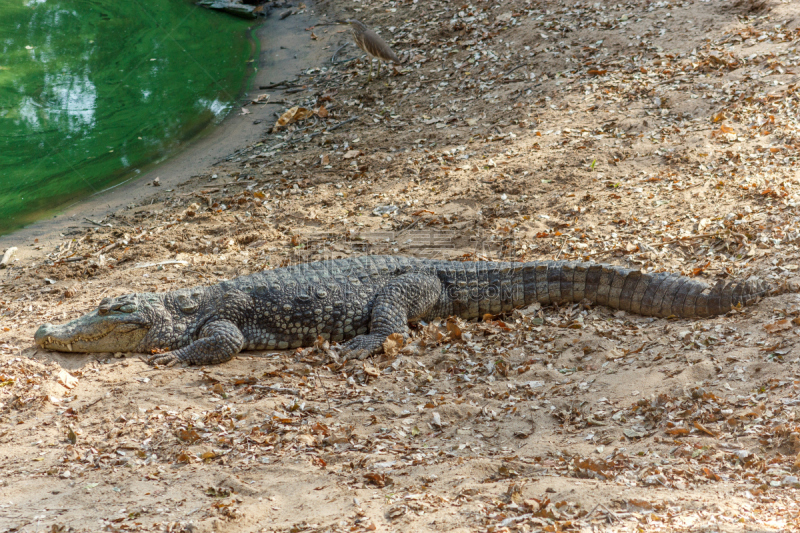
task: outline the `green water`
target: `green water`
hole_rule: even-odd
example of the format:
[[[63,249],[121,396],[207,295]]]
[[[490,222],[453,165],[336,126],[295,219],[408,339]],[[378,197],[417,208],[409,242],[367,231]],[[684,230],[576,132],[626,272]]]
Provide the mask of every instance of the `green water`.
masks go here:
[[[194,135],[223,118],[241,92],[253,50],[247,33],[250,23],[194,6],[189,0],[0,0],[0,235],[75,201],[140,173],[143,167],[160,161]]]

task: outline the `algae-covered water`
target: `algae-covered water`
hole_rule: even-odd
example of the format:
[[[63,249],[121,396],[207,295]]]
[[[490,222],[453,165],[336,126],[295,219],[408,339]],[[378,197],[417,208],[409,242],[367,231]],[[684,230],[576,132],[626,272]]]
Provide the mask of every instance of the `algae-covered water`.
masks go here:
[[[136,175],[142,167],[159,161],[195,134],[224,117],[241,92],[253,50],[247,33],[250,23],[200,8],[185,0],[0,0],[0,234],[6,233],[69,203]]]

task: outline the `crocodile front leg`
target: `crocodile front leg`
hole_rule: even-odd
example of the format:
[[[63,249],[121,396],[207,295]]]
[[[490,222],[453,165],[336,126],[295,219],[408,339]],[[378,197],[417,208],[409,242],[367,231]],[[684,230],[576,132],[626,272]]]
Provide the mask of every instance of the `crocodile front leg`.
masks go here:
[[[171,366],[180,363],[199,365],[208,364],[219,364],[229,360],[242,349],[244,338],[238,327],[232,322],[228,320],[216,320],[206,324],[201,331],[199,339],[184,347],[173,351],[153,355],[145,359],[149,364]]]
[[[382,352],[384,342],[389,335],[400,332],[406,340],[409,335],[408,321],[427,317],[429,313],[436,305],[442,292],[442,286],[438,277],[415,273],[409,273],[397,277],[380,290],[376,296],[371,315],[370,333],[358,336],[343,344],[343,359],[362,359]]]

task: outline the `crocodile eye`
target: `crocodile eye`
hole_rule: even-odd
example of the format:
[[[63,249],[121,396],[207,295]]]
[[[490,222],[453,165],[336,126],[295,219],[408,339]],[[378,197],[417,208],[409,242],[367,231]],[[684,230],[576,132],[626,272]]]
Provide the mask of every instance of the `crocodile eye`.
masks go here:
[[[107,314],[108,312],[108,308],[106,307],[99,307],[98,310],[98,315],[103,316]]]
[[[186,314],[191,314],[195,312],[198,307],[198,303],[184,295],[180,295],[177,299],[177,303],[182,312]]]
[[[127,303],[119,307],[119,311],[126,313],[133,313],[137,308],[135,304],[131,303]]]

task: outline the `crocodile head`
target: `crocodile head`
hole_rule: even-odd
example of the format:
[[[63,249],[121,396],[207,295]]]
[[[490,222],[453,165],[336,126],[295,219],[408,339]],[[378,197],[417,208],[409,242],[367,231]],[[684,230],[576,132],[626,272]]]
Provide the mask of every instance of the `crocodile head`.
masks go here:
[[[62,325],[43,324],[35,333],[35,342],[44,349],[66,352],[132,352],[141,351],[143,340],[157,320],[158,311],[144,295],[132,294],[114,298],[105,298],[94,311]]]

